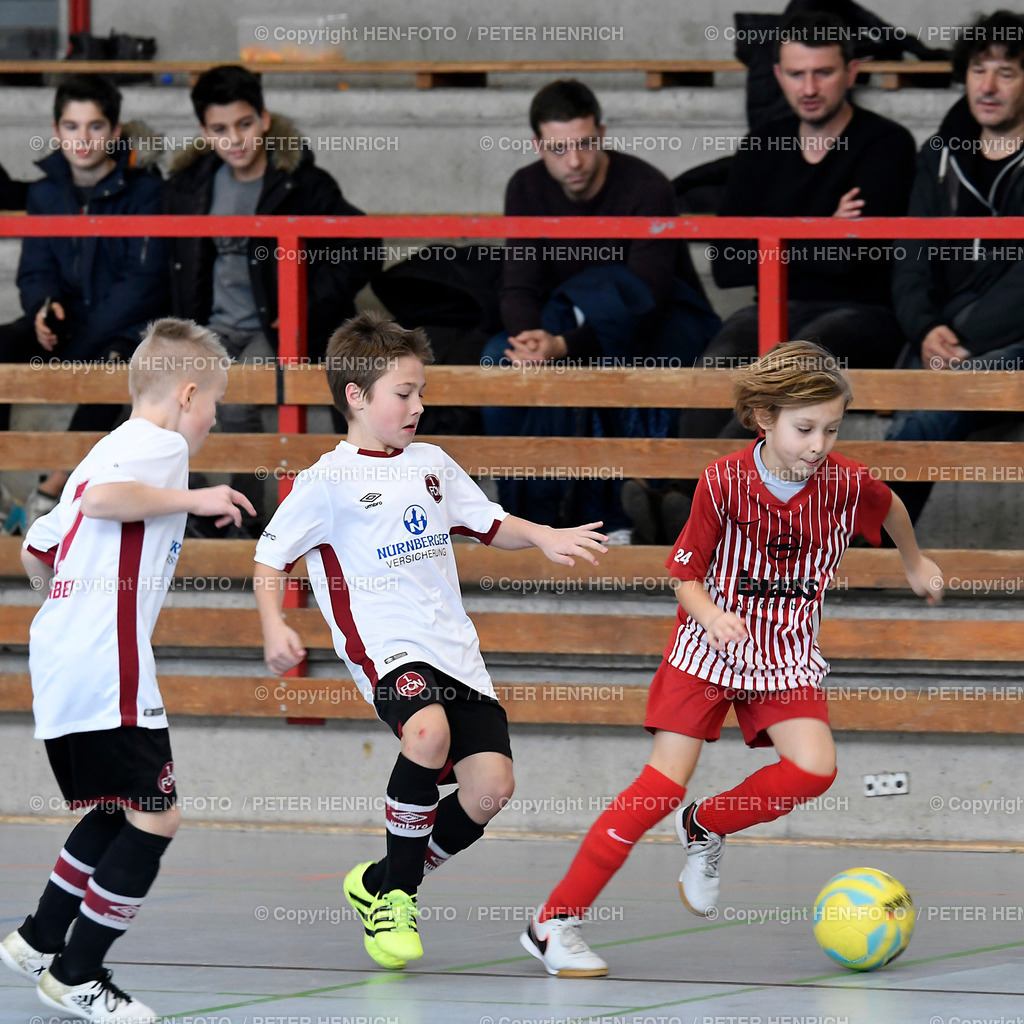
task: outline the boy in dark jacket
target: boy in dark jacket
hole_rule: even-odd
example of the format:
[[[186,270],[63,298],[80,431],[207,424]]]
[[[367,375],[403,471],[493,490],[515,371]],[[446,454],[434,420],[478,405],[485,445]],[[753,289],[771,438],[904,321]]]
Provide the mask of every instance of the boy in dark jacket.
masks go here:
[[[150,237],[91,237],[25,238],[17,278],[24,317],[0,328],[0,362],[27,362],[36,357],[76,362],[129,360],[148,322],[167,311],[165,243]],[[27,211],[29,215],[90,214],[159,214],[161,177],[154,163],[160,151],[142,125],[120,124],[121,94],[115,85],[100,76],[83,74],[66,77],[57,88],[54,104],[52,152],[37,163],[46,176],[28,188]],[[117,406],[79,406],[71,420],[70,430],[110,430],[121,411]],[[30,519],[53,507],[68,476],[61,471],[48,476],[25,509]],[[0,430],[9,428],[10,406],[0,406]]]
[[[175,159],[164,192],[163,210],[169,214],[354,216],[363,212],[345,200],[332,175],[315,166],[313,154],[289,120],[266,110],[259,77],[239,66],[225,65],[207,70],[197,81],[190,95],[202,134]],[[278,347],[277,243],[275,239],[216,237],[172,239],[171,289],[174,314],[208,326],[218,334],[232,358],[241,362],[274,358]],[[310,239],[306,241],[308,354],[315,359],[323,355],[328,337],[344,321],[355,314],[355,297],[376,267],[377,241],[347,239]],[[261,432],[262,418],[257,407],[225,405],[221,417],[223,429],[230,432]],[[232,482],[260,508],[262,485],[250,476]]]
[[[954,71],[965,80],[966,94],[946,115],[938,132],[920,148],[909,211],[913,217],[1024,216],[1024,16],[1001,10],[964,30],[954,54]],[[1021,298],[1024,293],[1024,265],[1015,240],[974,238],[953,240],[921,239],[899,243],[906,254],[894,267],[893,294],[896,313],[909,342],[909,365],[941,372],[952,369],[1017,370],[1024,368],[1024,328],[1021,317]],[[886,437],[890,440],[962,440],[979,425],[979,413],[938,410],[898,412]],[[895,488],[915,521],[923,508],[932,484],[896,484]]]

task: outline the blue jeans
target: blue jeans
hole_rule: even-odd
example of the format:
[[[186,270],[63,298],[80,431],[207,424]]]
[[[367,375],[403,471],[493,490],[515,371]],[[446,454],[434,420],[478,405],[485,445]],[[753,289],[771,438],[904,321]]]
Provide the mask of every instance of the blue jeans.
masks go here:
[[[892,441],[964,441],[971,432],[992,421],[1005,419],[1006,415],[965,411],[926,410],[905,410],[896,412],[884,439]],[[1024,366],[1024,342],[1018,342],[965,360],[954,369],[934,371],[946,373],[1013,370],[1020,373]],[[902,482],[892,485],[892,489],[903,500],[913,523],[918,519],[934,484],[928,482]],[[907,368],[923,368],[918,354],[906,363]]]
[[[675,282],[675,302],[657,322],[652,322],[654,303],[648,287],[621,264],[590,268],[560,285],[543,308],[540,326],[552,334],[563,334],[577,325],[573,307],[579,307],[598,338],[602,354],[594,356],[594,366],[606,359],[610,365],[628,365],[653,359],[652,365],[692,366],[721,323],[703,299],[680,281]],[[669,410],[624,408],[610,409],[582,409],[539,407],[484,407],[481,411],[487,436],[585,437],[671,437],[675,413]],[[630,526],[619,499],[622,480],[573,481],[533,480],[498,480],[499,500],[509,513],[551,526],[601,520],[605,532]],[[492,337],[482,352],[483,366],[508,365],[505,353],[510,335],[503,333]]]

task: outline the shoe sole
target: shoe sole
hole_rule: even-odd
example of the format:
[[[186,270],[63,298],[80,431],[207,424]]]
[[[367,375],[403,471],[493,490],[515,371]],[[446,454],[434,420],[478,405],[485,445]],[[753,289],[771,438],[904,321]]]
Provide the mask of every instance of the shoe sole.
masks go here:
[[[91,1018],[72,1008],[53,999],[37,987],[37,994],[41,1002],[48,1007],[61,1011],[64,1016],[82,1020],[108,1020],[112,1018]],[[157,1024],[162,1019],[160,1015],[155,1014],[144,1016],[128,1017],[118,1020],[117,1024]]]
[[[393,956],[381,949],[377,943],[374,935],[370,932],[367,918],[363,913],[359,902],[359,898],[349,891],[348,879],[350,875],[361,867],[365,869],[372,861],[364,864],[355,866],[343,882],[343,891],[346,899],[355,912],[363,927],[364,933],[364,949],[375,963],[388,970],[402,970],[406,965],[406,961]]]
[[[526,932],[520,934],[519,940],[524,949],[541,962],[547,972],[553,976],[571,978],[587,978],[608,976],[608,968],[582,969],[567,968],[559,970],[552,969],[545,963],[542,955]]]

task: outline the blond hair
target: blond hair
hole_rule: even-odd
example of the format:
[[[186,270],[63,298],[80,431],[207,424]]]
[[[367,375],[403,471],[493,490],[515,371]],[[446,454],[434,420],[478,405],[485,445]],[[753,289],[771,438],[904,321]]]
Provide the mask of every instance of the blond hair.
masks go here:
[[[413,356],[426,366],[433,363],[434,357],[426,334],[420,329],[406,329],[377,311],[368,310],[347,321],[333,333],[328,342],[326,353],[328,382],[336,408],[349,420],[351,411],[345,391],[348,384],[354,382],[367,397],[378,379],[396,366],[398,359],[407,355]]]
[[[129,391],[133,402],[144,396],[151,399],[162,399],[175,385],[186,382],[194,382],[201,386],[208,384],[216,374],[225,373],[232,360],[215,333],[191,320],[164,318],[149,324],[142,341],[133,355],[129,368]]]
[[[808,341],[788,341],[777,344],[769,352],[738,372],[734,378],[734,407],[737,418],[748,429],[758,431],[757,413],[761,413],[773,423],[780,409],[824,403],[842,397],[846,409],[853,397],[852,390],[835,357],[823,347]]]

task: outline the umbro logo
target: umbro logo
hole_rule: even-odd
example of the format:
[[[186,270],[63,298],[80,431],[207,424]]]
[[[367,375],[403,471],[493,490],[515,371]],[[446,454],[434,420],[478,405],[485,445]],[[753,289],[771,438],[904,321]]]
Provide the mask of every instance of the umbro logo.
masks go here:
[[[364,504],[366,508],[372,508],[382,505],[381,494],[376,492],[369,492],[358,500]]]
[[[409,824],[414,824],[426,820],[427,815],[415,812],[403,811],[392,811],[389,816],[394,820]]]

